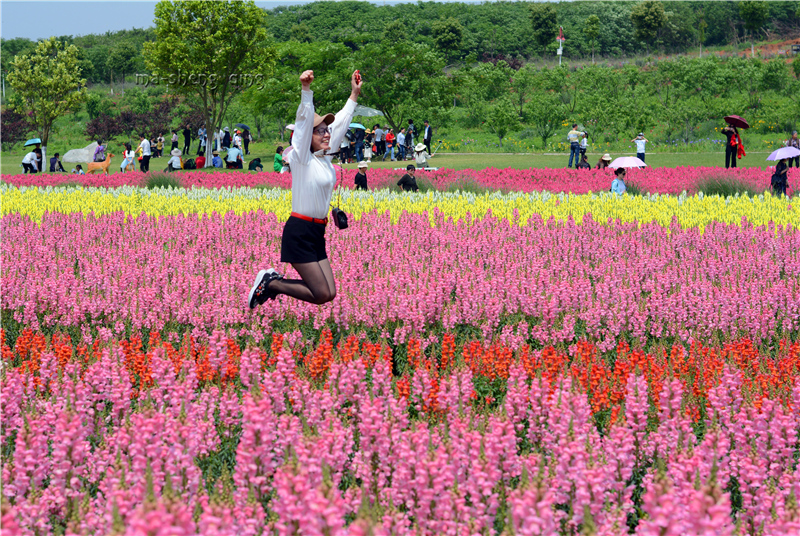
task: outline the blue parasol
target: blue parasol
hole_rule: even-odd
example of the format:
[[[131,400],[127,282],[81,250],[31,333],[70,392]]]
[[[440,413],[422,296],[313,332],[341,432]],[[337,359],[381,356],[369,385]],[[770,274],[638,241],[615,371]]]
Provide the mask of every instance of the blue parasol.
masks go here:
[[[40,144],[42,143],[40,138],[35,138],[27,140],[24,146],[26,147],[32,145]]]
[[[349,128],[354,128],[359,129],[366,130],[366,127],[363,125],[359,123],[351,123],[349,126]]]

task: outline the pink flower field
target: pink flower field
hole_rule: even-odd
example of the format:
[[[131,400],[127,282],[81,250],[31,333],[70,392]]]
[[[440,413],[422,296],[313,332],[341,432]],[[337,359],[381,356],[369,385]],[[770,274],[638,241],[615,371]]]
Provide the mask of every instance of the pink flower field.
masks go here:
[[[612,170],[526,169],[522,170],[489,168],[482,170],[454,170],[444,169],[418,173],[418,177],[428,181],[438,190],[478,187],[495,190],[531,192],[538,191],[582,193],[608,191],[613,177]],[[699,182],[710,177],[732,178],[758,190],[769,189],[771,172],[755,168],[738,168],[734,169],[695,167],[674,168],[651,168],[640,170],[630,170],[627,181],[651,193],[678,194],[685,190],[691,194],[695,193]],[[272,172],[265,173],[185,171],[173,174],[184,187],[222,188],[265,185],[289,189],[291,185],[291,175]],[[145,184],[149,175],[138,172],[121,174],[76,176],[65,174],[25,175],[5,175],[2,181],[17,186],[53,186],[78,183],[91,187],[117,187],[126,185],[141,186]],[[374,169],[367,172],[370,189],[397,188],[396,183],[405,171],[398,170]],[[345,170],[340,179],[346,188],[353,188],[354,170]],[[800,170],[794,168],[789,171],[789,182],[793,187],[800,178]]]
[[[800,331],[800,232],[715,224],[703,231],[637,224],[555,223],[532,218],[527,226],[515,226],[493,217],[467,222],[441,219],[433,229],[425,215],[405,215],[393,226],[388,215],[366,214],[357,226],[342,233],[330,225],[326,236],[339,295],[330,306],[321,307],[285,298],[250,312],[245,299],[254,275],[262,268],[278,266],[282,227],[273,214],[258,212],[237,216],[172,216],[128,218],[119,213],[85,220],[81,214],[46,214],[40,226],[19,214],[3,217],[2,290],[0,297],[6,320],[36,329],[77,329],[82,335],[125,336],[133,331],[184,332],[201,339],[218,327],[258,341],[273,331],[308,325],[313,330],[329,325],[341,330],[368,330],[402,345],[411,333],[421,337],[435,336],[442,330],[469,329],[489,340],[496,336],[516,348],[526,339],[542,344],[571,344],[588,337],[606,352],[623,339],[646,345],[662,339],[684,342],[745,336],[764,344]]]
[[[40,220],[10,210],[0,220],[0,364],[3,535],[119,535],[594,536],[755,536],[800,534],[800,235],[792,224],[776,225],[767,212],[765,225],[712,223],[699,227],[635,222],[529,218],[524,226],[494,216],[451,218],[436,206],[432,216],[403,211],[394,225],[388,211],[368,211],[346,232],[328,226],[325,238],[339,293],[333,302],[319,307],[282,297],[250,311],[245,298],[258,269],[274,266],[290,277],[297,274],[279,262],[282,220],[262,211],[153,216],[87,213],[83,202],[74,202],[68,214],[46,210]],[[430,175],[437,188],[493,180],[491,188],[539,190],[566,183],[589,192],[609,180],[604,174],[544,170],[472,172],[441,171]],[[660,192],[688,190],[703,175],[691,170],[644,170],[634,175]],[[289,180],[288,174],[182,174],[197,186],[228,187]],[[142,174],[86,178],[105,186],[142,183]],[[14,211],[41,208],[51,195],[41,192]],[[754,184],[764,178],[746,169],[730,173]],[[390,172],[372,172],[373,185],[397,180]]]

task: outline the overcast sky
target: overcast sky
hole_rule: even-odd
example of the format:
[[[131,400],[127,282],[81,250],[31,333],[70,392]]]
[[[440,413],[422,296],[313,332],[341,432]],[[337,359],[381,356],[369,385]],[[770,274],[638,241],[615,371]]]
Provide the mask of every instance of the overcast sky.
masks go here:
[[[100,34],[135,28],[147,28],[153,26],[154,9],[156,1],[145,0],[131,1],[87,1],[83,2],[63,1],[4,1],[0,2],[0,36],[7,39],[22,37],[34,40],[54,36]],[[256,0],[255,4],[268,10],[283,5],[310,4],[309,0],[264,1]],[[415,0],[371,0],[373,4],[383,5]]]

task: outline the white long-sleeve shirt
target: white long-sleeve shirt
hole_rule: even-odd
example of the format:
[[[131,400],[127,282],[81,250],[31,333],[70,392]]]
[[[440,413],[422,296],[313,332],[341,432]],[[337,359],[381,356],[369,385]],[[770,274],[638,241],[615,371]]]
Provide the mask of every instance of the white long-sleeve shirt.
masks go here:
[[[34,169],[38,172],[38,161],[36,153],[31,151],[32,152],[27,153],[22,162],[24,164],[29,164],[33,165]]]
[[[335,170],[331,162],[333,157],[320,151],[314,153],[310,151],[315,111],[312,91],[301,91],[301,102],[297,111],[292,144],[293,149],[285,158],[291,170],[292,180],[292,211],[314,218],[325,219],[330,211],[330,202],[337,178]],[[335,116],[334,122],[330,125],[331,131],[329,144],[331,148],[328,152],[337,151],[351,121],[356,105],[355,101],[348,99],[342,109]]]

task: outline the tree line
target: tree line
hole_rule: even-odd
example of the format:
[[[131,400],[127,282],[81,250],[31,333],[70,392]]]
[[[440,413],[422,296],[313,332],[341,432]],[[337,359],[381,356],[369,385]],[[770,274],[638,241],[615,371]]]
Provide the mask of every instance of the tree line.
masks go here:
[[[402,35],[405,40],[430,47],[442,56],[446,64],[504,60],[512,66],[543,56],[555,57],[557,28],[562,25],[566,39],[564,56],[572,59],[617,58],[652,52],[681,53],[698,46],[714,46],[736,44],[751,39],[790,37],[800,35],[800,1],[703,1],[669,2],[647,0],[643,2],[559,2],[537,3],[518,2],[452,3],[423,2],[381,6],[361,1],[321,2],[265,10],[262,25],[275,42],[327,43],[342,44],[352,52],[378,44],[387,32],[393,36]],[[126,75],[145,72],[144,42],[156,41],[155,27],[75,37],[62,35],[56,39],[78,47],[78,62],[88,83],[121,84]],[[0,68],[7,73],[14,55],[33,51],[36,43],[26,38],[0,40]]]

